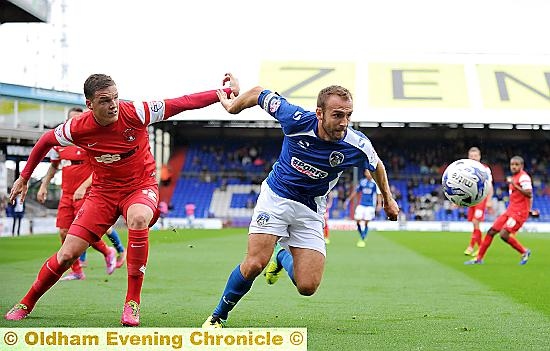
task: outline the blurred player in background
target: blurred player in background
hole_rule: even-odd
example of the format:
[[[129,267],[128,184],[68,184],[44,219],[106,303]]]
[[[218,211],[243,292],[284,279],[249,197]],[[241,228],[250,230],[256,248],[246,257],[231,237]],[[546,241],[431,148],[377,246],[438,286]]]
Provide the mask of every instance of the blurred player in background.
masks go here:
[[[354,211],[354,218],[357,224],[357,228],[360,238],[356,245],[361,248],[366,246],[365,240],[368,234],[369,229],[367,224],[376,217],[376,213],[382,208],[382,196],[380,191],[369,170],[365,167],[364,172],[364,178],[360,179],[358,186],[354,190],[346,200],[346,204],[359,195],[359,202]]]
[[[493,187],[492,173],[488,165],[481,163],[485,166],[489,181],[488,195],[483,201],[476,205],[468,208],[467,220],[473,223],[473,230],[469,244],[463,253],[466,255],[476,256],[482,243],[482,233],[480,229],[480,223],[484,221],[486,209],[492,207]],[[468,152],[468,158],[480,162],[481,158],[481,152],[479,148],[475,147],[471,147]],[[478,249],[476,251],[476,244]]]
[[[504,241],[521,254],[520,266],[527,263],[531,253],[529,249],[524,247],[515,237],[518,231],[528,218],[531,211],[533,196],[531,177],[523,170],[524,166],[524,161],[522,157],[518,156],[513,156],[510,161],[510,168],[512,176],[506,178],[509,185],[510,200],[506,211],[497,218],[485,236],[482,243],[476,258],[465,262],[465,264],[482,264],[487,250],[491,244],[494,236],[498,233],[503,241]]]
[[[24,199],[27,192],[29,178],[38,164],[52,147],[74,145],[81,147],[88,153],[93,172],[93,180],[89,195],[78,212],[59,251],[47,259],[27,294],[4,316],[8,320],[21,320],[31,312],[39,298],[57,282],[61,276],[88,247],[92,243],[97,242],[122,214],[128,227],[127,263],[128,285],[121,321],[124,326],[138,326],[140,322],[140,298],[147,263],[149,244],[148,239],[149,229],[158,219],[159,194],[156,173],[156,163],[150,148],[148,128],[150,124],[161,121],[184,111],[206,107],[219,101],[218,91],[214,90],[187,95],[177,98],[146,102],[120,101],[116,85],[112,78],[103,74],[93,74],[87,78],[84,84],[84,93],[89,110],[59,126],[54,130],[44,133],[32,150],[26,165],[13,186],[10,196],[12,202],[20,193]],[[230,74],[225,74],[223,84],[229,81],[230,87],[223,90],[226,94],[239,95],[238,81]]]
[[[232,96],[228,99],[223,92],[218,91],[220,101],[227,111],[233,114],[258,105],[281,123],[284,137],[280,155],[262,186],[249,229],[248,248],[244,261],[233,269],[217,306],[203,324],[203,328],[219,328],[225,325],[229,313],[243,296],[249,291],[255,278],[266,268],[265,276],[269,285],[275,283],[284,267],[300,294],[307,296],[314,294],[321,282],[325,263],[326,249],[323,232],[327,195],[336,184],[343,171],[354,166],[362,166],[366,161],[380,187],[385,201],[385,210],[389,220],[396,220],[400,208],[392,197],[385,168],[367,137],[349,126],[353,105],[351,93],[345,87],[331,86],[319,91],[316,112],[311,112],[289,103],[286,99],[271,91],[256,87],[236,98]]]
[[[115,265],[116,268],[120,268],[124,265],[126,258],[126,250],[120,239],[118,233],[112,225],[105,234],[111,242],[117,253]],[[87,251],[84,251],[78,260],[82,268],[87,267]]]
[[[92,181],[92,168],[86,151],[80,147],[72,145],[66,146],[55,146],[50,150],[49,155],[51,162],[47,172],[42,181],[37,194],[37,199],[41,204],[46,202],[48,190],[48,186],[61,165],[62,169],[62,194],[59,202],[56,220],[56,225],[59,229],[60,238],[62,243],[64,242],[69,228],[76,216],[89,192],[89,188]],[[115,249],[109,247],[101,240],[96,241],[90,245],[103,254],[105,259],[107,274],[112,274],[116,267],[116,254]],[[85,280],[85,275],[79,260],[75,260],[71,267],[72,272],[59,280]],[[70,108],[66,121],[83,114],[83,110],[79,107]],[[120,246],[120,240],[116,234],[115,240]]]
[[[327,198],[327,207],[324,216],[324,226],[323,231],[325,242],[326,244],[330,244],[330,231],[328,221],[329,223],[331,209],[337,201],[337,192],[333,189],[328,193]]]

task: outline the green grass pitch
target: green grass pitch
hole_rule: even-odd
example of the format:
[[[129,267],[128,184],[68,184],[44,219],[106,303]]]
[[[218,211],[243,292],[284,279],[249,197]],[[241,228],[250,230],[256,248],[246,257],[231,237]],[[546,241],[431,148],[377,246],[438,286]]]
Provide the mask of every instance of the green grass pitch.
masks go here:
[[[550,350],[550,234],[520,233],[519,240],[534,251],[527,266],[518,266],[519,255],[496,237],[482,266],[466,266],[462,264],[467,258],[462,253],[469,239],[469,233],[417,232],[370,232],[365,249],[356,247],[357,232],[332,231],[324,277],[318,292],[310,297],[300,296],[286,276],[273,286],[267,286],[261,276],[256,280],[250,293],[242,299],[230,316],[229,327],[307,327],[309,350]],[[229,273],[243,259],[246,249],[246,229],[155,231],[150,233],[150,255],[142,296],[141,317],[142,327],[199,327],[217,303]],[[39,302],[29,318],[20,322],[0,321],[0,327],[118,327],[126,288],[126,268],[118,270],[111,276],[106,275],[102,256],[92,249],[89,253],[89,266],[85,271],[88,278],[84,281],[59,282]],[[38,236],[0,239],[0,307],[3,314],[23,296],[35,278],[41,264],[60,246],[57,235]]]

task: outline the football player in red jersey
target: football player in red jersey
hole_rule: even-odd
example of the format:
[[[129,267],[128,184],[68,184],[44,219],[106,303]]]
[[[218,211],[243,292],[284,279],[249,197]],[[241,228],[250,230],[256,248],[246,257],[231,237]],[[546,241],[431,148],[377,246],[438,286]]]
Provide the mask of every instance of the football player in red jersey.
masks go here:
[[[92,170],[88,156],[85,150],[77,146],[70,145],[68,146],[54,146],[49,154],[51,162],[50,166],[46,174],[42,180],[40,187],[37,193],[37,198],[39,202],[44,203],[47,197],[47,187],[60,165],[63,167],[62,174],[62,195],[59,202],[56,223],[59,230],[62,243],[65,239],[69,228],[89,191],[92,180]],[[116,253],[114,249],[107,246],[101,239],[91,245],[103,254],[107,265],[107,274],[112,274],[117,265]],[[64,277],[60,280],[81,280],[85,279],[85,275],[83,271],[79,260],[76,260],[71,267],[72,272]],[[84,111],[79,107],[72,107],[68,113],[67,120],[80,115]],[[116,238],[121,245],[117,234]]]
[[[488,165],[481,163],[485,166],[489,179],[489,188],[487,197],[483,201],[476,205],[468,208],[467,218],[473,225],[473,230],[469,244],[464,253],[466,255],[476,256],[482,243],[482,233],[480,229],[480,224],[485,218],[485,214],[486,208],[492,206],[493,188],[491,171]],[[481,152],[479,148],[475,147],[471,147],[468,152],[468,158],[480,162],[481,158]],[[478,249],[476,252],[475,248],[477,244]]]
[[[486,252],[492,242],[493,238],[496,234],[500,235],[501,239],[507,243],[521,254],[521,259],[519,264],[523,265],[527,263],[531,253],[529,249],[524,247],[515,237],[515,235],[528,218],[531,211],[533,196],[531,177],[523,170],[524,166],[524,161],[522,157],[518,156],[513,156],[510,161],[510,168],[512,176],[507,178],[509,185],[510,200],[506,211],[497,218],[485,236],[476,258],[465,262],[467,264],[482,264]]]
[[[19,320],[25,318],[33,309],[39,298],[58,281],[61,276],[91,243],[97,242],[112,224],[122,215],[128,227],[127,263],[128,285],[121,321],[124,326],[137,326],[141,322],[139,317],[141,291],[147,262],[149,244],[148,239],[149,228],[158,218],[158,184],[156,176],[156,163],[150,150],[148,127],[151,123],[161,121],[184,111],[206,107],[219,101],[216,89],[161,101],[139,102],[120,101],[116,85],[112,78],[103,74],[93,74],[84,82],[84,94],[89,111],[67,121],[53,130],[44,133],[30,153],[28,161],[19,178],[14,183],[9,197],[12,202],[20,193],[23,201],[27,192],[29,179],[36,166],[53,146],[75,145],[84,149],[88,154],[93,169],[93,179],[89,195],[78,212],[59,251],[46,261],[39,272],[37,278],[25,296],[4,316],[8,320]],[[222,90],[229,96],[236,96],[239,92],[239,82],[229,73],[224,76],[223,84],[229,82],[229,87]]]

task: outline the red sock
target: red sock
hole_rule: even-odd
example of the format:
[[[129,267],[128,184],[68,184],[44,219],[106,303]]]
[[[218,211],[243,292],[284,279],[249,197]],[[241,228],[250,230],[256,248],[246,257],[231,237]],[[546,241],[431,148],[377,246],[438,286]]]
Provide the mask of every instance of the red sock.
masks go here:
[[[325,239],[329,237],[329,230],[328,225],[325,225],[324,230],[324,237]]]
[[[109,255],[110,252],[109,251],[108,247],[103,240],[99,240],[91,244],[92,247],[103,254],[105,256]]]
[[[490,235],[486,234],[484,238],[479,249],[479,252],[477,256],[477,260],[482,260],[488,248],[491,244],[494,237]]]
[[[139,304],[141,291],[146,267],[148,254],[148,236],[149,228],[139,230],[129,229],[128,235],[127,258],[128,284],[128,288],[126,298],[126,302],[133,300]]]
[[[79,259],[76,259],[72,265],[71,268],[72,271],[77,274],[82,274],[83,272]]]
[[[481,246],[482,240],[482,235],[481,230],[477,229],[474,229],[472,233],[470,244],[470,247],[474,248],[476,244],[478,247]]]
[[[526,250],[522,245],[513,235],[509,235],[507,242],[510,246],[511,246],[521,254],[523,254],[527,251]]]
[[[26,305],[31,312],[39,298],[56,283],[68,268],[60,266],[57,260],[57,252],[45,262],[40,270],[36,279],[27,293],[20,302]]]

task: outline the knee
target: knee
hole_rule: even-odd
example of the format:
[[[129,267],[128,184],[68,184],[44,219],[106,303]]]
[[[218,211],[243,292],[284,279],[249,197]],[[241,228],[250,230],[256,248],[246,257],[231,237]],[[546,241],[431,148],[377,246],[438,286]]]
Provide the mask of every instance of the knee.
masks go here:
[[[247,257],[241,266],[242,271],[244,278],[248,280],[256,277],[261,274],[261,273],[267,264],[267,261],[263,260],[258,257]]]
[[[139,212],[138,213],[128,214],[128,227],[132,229],[143,229],[147,228],[150,220],[149,216],[146,216],[145,213]]]
[[[306,296],[310,296],[314,294],[316,291],[319,285],[318,283],[310,282],[308,283],[297,283],[297,289],[300,295]]]
[[[68,264],[72,264],[80,255],[80,253],[70,250],[64,249],[62,248],[58,253],[57,258],[58,256],[58,260],[61,265]]]

